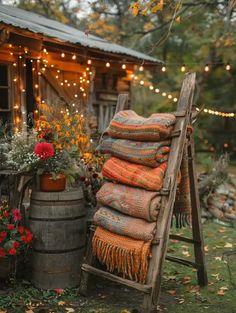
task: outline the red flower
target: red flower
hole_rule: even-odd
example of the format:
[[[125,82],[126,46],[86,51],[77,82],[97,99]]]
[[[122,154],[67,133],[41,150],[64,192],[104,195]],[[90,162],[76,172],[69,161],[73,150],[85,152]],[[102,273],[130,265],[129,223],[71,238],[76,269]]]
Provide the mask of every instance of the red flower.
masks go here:
[[[13,230],[14,228],[14,224],[8,224],[7,227],[8,230]]]
[[[26,229],[22,226],[18,226],[17,229],[20,234],[22,234],[25,230]]]
[[[10,255],[14,255],[18,252],[17,251],[14,247],[12,249],[11,247],[8,251],[9,256]]]
[[[22,219],[22,217],[21,213],[19,209],[14,209],[12,210],[13,216],[14,221],[18,221]]]
[[[18,243],[20,242],[15,241],[13,244],[13,246],[16,250],[18,248],[20,244]]]
[[[9,217],[10,213],[6,211],[4,211],[3,214],[4,217]]]
[[[5,256],[5,252],[4,249],[0,247],[0,257],[4,257]]]
[[[54,156],[55,152],[53,145],[51,143],[43,142],[42,143],[38,143],[35,145],[34,152],[39,158],[43,160],[47,160],[49,158]]]
[[[0,242],[1,242],[6,238],[7,234],[7,232],[3,231],[1,231],[0,234]]]
[[[58,288],[54,289],[55,292],[60,295],[61,294],[64,292],[64,289],[61,288]]]

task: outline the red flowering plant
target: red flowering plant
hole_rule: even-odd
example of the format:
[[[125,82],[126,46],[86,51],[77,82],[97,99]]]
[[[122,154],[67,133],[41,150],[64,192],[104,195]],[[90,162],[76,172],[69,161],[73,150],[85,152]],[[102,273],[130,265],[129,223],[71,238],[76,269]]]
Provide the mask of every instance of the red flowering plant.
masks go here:
[[[23,251],[28,248],[33,239],[33,235],[29,230],[19,224],[21,223],[22,217],[20,210],[16,208],[10,209],[7,202],[4,201],[0,203],[0,257],[10,256],[14,256],[19,254]]]
[[[59,174],[63,174],[67,177],[71,175],[74,171],[75,162],[71,157],[67,150],[61,150],[55,149],[53,144],[48,142],[37,142],[34,148],[34,153],[37,157],[39,161],[37,166],[38,170],[38,174],[40,175],[44,173],[51,174],[54,179],[56,179]]]

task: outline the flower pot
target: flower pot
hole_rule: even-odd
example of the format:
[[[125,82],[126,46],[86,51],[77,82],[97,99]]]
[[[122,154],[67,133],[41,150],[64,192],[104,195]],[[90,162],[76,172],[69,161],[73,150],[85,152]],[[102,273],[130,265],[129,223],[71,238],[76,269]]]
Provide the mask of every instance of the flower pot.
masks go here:
[[[0,257],[0,279],[4,280],[9,278],[12,273],[13,273],[14,269],[14,258],[10,257]]]
[[[59,192],[65,190],[66,183],[66,179],[64,175],[62,174],[58,174],[56,179],[55,180],[51,174],[42,174],[44,175],[40,175],[40,190],[46,192]]]

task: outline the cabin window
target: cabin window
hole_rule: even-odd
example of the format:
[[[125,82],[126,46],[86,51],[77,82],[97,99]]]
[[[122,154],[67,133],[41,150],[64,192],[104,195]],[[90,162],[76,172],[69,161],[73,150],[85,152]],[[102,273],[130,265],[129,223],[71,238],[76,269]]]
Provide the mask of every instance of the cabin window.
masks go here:
[[[10,70],[9,65],[1,63],[0,64],[0,120],[1,118],[4,122],[9,121],[10,113]]]

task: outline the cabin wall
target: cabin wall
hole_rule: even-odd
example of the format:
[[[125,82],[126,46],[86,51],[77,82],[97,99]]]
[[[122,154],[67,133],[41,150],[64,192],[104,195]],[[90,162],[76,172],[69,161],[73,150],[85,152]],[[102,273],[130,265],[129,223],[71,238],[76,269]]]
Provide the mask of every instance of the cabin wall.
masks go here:
[[[31,125],[36,112],[40,114],[40,107],[41,103],[45,103],[50,106],[55,105],[59,107],[64,106],[71,106],[75,107],[87,117],[89,127],[93,133],[101,133],[105,130],[114,114],[118,96],[119,93],[128,93],[130,98],[131,86],[131,77],[130,75],[132,68],[121,70],[119,65],[108,68],[104,66],[106,59],[94,62],[90,67],[79,60],[72,62],[71,55],[64,58],[61,57],[61,52],[54,52],[44,53],[44,52],[12,45],[8,43],[5,43],[0,46],[0,71],[4,72],[3,66],[7,66],[7,73],[5,81],[0,82],[0,119],[13,124],[16,131],[21,127],[28,124]]]

